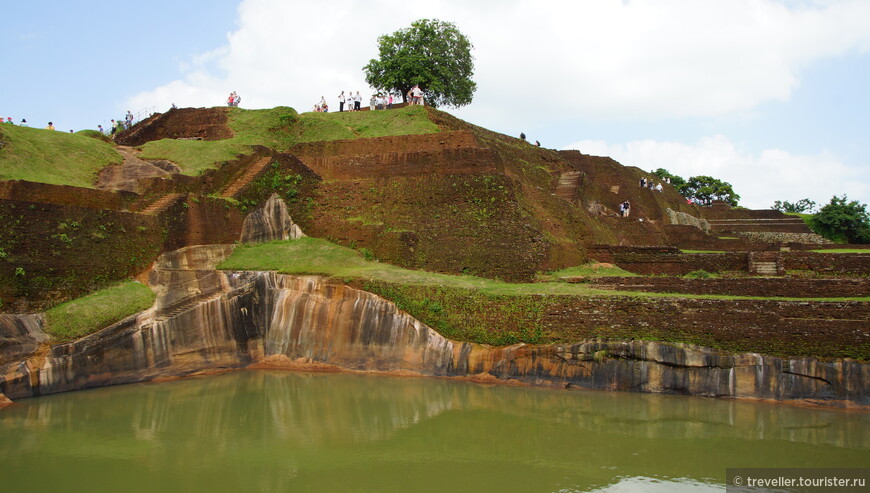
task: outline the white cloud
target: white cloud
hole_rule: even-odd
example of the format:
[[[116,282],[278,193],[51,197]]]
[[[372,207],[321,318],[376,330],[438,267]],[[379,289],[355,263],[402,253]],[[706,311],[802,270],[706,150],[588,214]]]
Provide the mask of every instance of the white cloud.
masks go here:
[[[332,101],[341,89],[368,92],[361,69],[376,53],[377,37],[407,26],[421,16],[452,21],[475,43],[477,93],[474,104],[462,112],[463,116],[489,115],[502,121],[528,122],[535,119],[592,118],[674,118],[719,115],[752,109],[763,102],[788,99],[798,82],[799,71],[817,59],[856,50],[870,51],[870,2],[855,0],[791,8],[773,0],[655,0],[642,1],[596,0],[433,1],[411,7],[390,1],[328,0],[321,2],[274,0],[244,0],[238,8],[238,29],[228,36],[227,45],[190,60],[182,78],[133,97],[125,106],[218,105],[232,89],[241,92],[246,107],[267,107],[283,104],[306,110],[323,96]]]
[[[752,208],[767,209],[777,200],[793,201],[808,197],[822,205],[828,203],[832,196],[846,194],[851,199],[866,203],[870,202],[870,188],[864,179],[865,171],[846,166],[835,156],[827,152],[816,155],[795,155],[779,149],[769,149],[756,154],[746,151],[721,134],[703,138],[693,144],[647,140],[616,144],[599,141],[580,141],[567,145],[565,149],[576,149],[586,154],[609,156],[626,166],[635,166],[648,171],[662,168],[685,178],[700,175],[708,175],[730,183],[741,197],[740,204]]]

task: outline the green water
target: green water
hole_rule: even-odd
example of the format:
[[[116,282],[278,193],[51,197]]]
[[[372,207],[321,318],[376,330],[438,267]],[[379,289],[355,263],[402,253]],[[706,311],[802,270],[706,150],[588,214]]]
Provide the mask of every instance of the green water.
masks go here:
[[[423,492],[722,491],[726,467],[867,467],[870,462],[870,415],[700,398],[480,385],[439,379],[254,371],[243,371],[215,376],[90,390],[24,400],[0,412],[0,491],[21,492]]]

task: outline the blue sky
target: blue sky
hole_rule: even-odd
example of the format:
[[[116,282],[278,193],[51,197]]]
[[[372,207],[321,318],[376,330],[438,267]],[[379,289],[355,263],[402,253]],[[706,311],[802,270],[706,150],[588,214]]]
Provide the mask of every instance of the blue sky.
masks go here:
[[[214,0],[88,3],[52,1],[5,4],[4,99],[0,114],[43,128],[51,120],[62,130],[93,128],[127,111],[164,110],[173,102],[183,107],[220,105],[232,89],[243,95],[243,107],[257,108],[288,105],[305,112],[324,95],[334,104],[341,89],[369,93],[361,68],[377,52],[377,37],[405,27],[418,17],[453,21],[475,46],[477,92],[473,103],[452,113],[473,123],[514,136],[521,132],[551,148],[574,148],[648,170],[663,167],[683,176],[711,175],[732,183],[747,207],[767,208],[776,200],[812,199],[825,204],[835,193],[870,204],[870,0],[792,1],[760,0],[524,0],[430,1],[407,10],[407,2],[339,0],[315,2],[288,0]]]

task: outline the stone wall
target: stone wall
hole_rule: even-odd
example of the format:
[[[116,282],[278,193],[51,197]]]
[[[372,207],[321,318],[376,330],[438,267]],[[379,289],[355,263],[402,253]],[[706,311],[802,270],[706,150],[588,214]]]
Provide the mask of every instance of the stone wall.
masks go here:
[[[589,256],[601,262],[613,263],[627,271],[643,275],[684,275],[694,271],[701,270],[709,272],[740,271],[747,272],[749,268],[749,258],[747,252],[701,253],[682,253],[676,247],[637,247],[597,246],[589,249]]]
[[[870,251],[866,253],[821,253],[802,251],[793,251],[789,252],[781,252],[785,270],[809,270],[822,274],[870,275]]]
[[[870,294],[870,277],[864,277],[841,279],[826,279],[779,277],[760,277],[705,279],[692,279],[677,277],[610,277],[570,279],[566,282],[578,282],[592,285],[596,288],[632,291],[727,295],[742,296],[812,298],[864,297]]]
[[[819,245],[820,244],[830,244],[832,242],[815,233],[799,233],[777,232],[750,232],[741,232],[735,233],[739,236],[755,242],[764,243],[777,243],[784,244],[793,243]]]
[[[115,137],[115,142],[122,145],[133,146],[140,146],[150,141],[167,138],[174,139],[218,140],[232,138],[234,134],[228,125],[227,112],[229,108],[219,108],[190,108],[172,109],[164,113],[158,113],[139,123],[129,130],[122,132]]]
[[[131,203],[135,201],[138,196],[132,192],[116,191],[106,191],[69,186],[30,182],[21,180],[11,180],[9,181],[0,181],[0,199],[36,203],[43,203],[99,209],[118,210],[124,209]]]

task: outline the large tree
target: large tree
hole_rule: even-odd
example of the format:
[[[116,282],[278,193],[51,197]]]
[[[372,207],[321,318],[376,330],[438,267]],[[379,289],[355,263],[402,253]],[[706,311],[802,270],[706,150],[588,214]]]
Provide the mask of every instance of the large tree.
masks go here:
[[[680,187],[680,191],[684,196],[689,197],[700,203],[709,205],[714,200],[721,200],[726,202],[733,206],[737,206],[740,196],[733,190],[733,186],[729,183],[709,176],[702,175],[700,176],[690,177],[684,186]]]
[[[438,20],[421,19],[413,22],[411,26],[378,38],[380,58],[371,60],[364,68],[367,83],[379,90],[398,91],[405,100],[407,92],[417,84],[425,93],[426,103],[435,106],[446,106],[459,107],[469,104],[477,85],[471,80],[473,69],[472,44],[452,23]]]
[[[865,244],[870,242],[870,217],[866,209],[866,205],[854,200],[850,202],[845,195],[841,197],[832,197],[830,203],[821,208],[819,212],[812,217],[810,224],[812,229],[821,235],[833,241]]]

